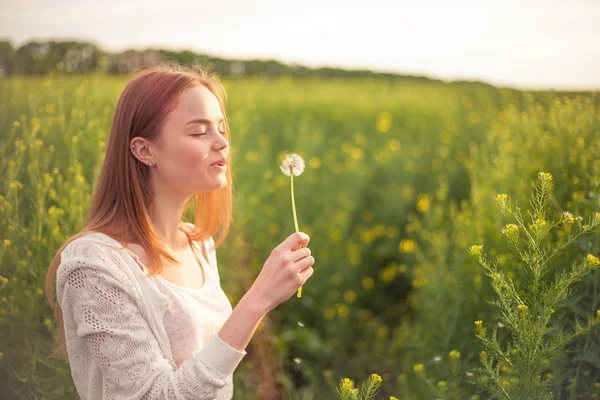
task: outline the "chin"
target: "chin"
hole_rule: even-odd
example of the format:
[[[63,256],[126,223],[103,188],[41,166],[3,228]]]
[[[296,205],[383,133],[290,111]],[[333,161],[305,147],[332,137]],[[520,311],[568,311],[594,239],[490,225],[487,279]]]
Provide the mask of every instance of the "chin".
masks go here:
[[[217,183],[213,189],[214,190],[220,189],[226,186],[227,184],[227,179],[224,175],[222,178],[218,179],[219,183]]]

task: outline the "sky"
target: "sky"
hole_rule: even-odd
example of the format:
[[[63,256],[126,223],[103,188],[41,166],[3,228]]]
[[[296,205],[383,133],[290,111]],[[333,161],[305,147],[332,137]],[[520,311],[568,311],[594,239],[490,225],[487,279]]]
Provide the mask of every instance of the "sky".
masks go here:
[[[399,0],[308,0],[298,1],[276,0],[217,1],[95,0],[0,0],[0,39],[9,39],[15,47],[32,40],[70,40],[91,41],[107,51],[150,48],[185,49],[226,58],[276,59],[286,63],[297,63],[312,67],[326,66],[421,75],[444,80],[479,80],[498,86],[528,89],[600,90],[600,0],[446,0],[403,1]]]

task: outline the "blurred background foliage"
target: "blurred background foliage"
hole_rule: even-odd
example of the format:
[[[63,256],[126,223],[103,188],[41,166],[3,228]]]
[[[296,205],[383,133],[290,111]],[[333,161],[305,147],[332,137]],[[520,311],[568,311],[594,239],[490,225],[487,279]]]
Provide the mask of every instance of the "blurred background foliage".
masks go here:
[[[336,388],[343,377],[360,381],[375,372],[383,378],[378,398],[427,399],[436,397],[414,372],[425,369],[433,382],[446,381],[450,372],[460,374],[462,392],[485,398],[467,379],[478,362],[479,346],[473,320],[500,321],[499,310],[489,303],[495,296],[482,267],[466,251],[472,244],[483,244],[489,256],[496,256],[507,276],[520,280],[518,259],[509,250],[500,229],[507,221],[494,204],[497,193],[506,193],[525,209],[538,171],[551,173],[555,181],[554,197],[557,210],[584,216],[600,211],[600,97],[597,92],[525,92],[473,82],[453,82],[363,75],[354,77],[281,75],[274,79],[245,72],[241,74],[222,73],[229,99],[235,212],[231,234],[217,253],[223,287],[234,307],[258,273],[273,247],[294,231],[289,183],[278,167],[285,153],[296,152],[306,160],[306,170],[293,182],[300,230],[310,235],[315,272],[298,300],[295,296],[271,312],[256,332],[265,339],[260,349],[253,347],[234,375],[237,399],[254,399],[265,379],[254,366],[260,352],[271,352],[278,392],[285,399],[336,399]],[[107,75],[112,64],[97,62],[89,74],[65,74],[65,64],[45,67],[36,61],[23,62],[28,69],[19,68],[25,49],[12,50],[12,72],[0,82],[0,270],[0,398],[76,398],[68,364],[47,357],[56,342],[55,323],[42,291],[47,265],[64,240],[82,228],[104,152],[115,103],[129,76]],[[600,335],[597,328],[570,345],[566,358],[552,361],[558,399],[585,399],[600,395]],[[576,292],[555,318],[556,325],[569,328],[577,318],[586,320],[600,308],[598,271],[575,285]],[[555,262],[566,264],[589,253],[599,255],[599,235],[579,237]],[[185,219],[193,222],[191,207]]]

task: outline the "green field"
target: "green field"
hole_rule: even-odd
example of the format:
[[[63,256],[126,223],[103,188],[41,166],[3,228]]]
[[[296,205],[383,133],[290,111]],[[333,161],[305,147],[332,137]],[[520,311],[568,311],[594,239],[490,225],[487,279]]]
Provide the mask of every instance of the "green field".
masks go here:
[[[520,207],[533,234],[544,224],[526,214],[538,203],[530,200],[541,171],[552,175],[553,187],[548,205],[564,222],[544,236],[519,238],[552,250],[584,224],[593,231],[600,208],[600,95],[596,93],[525,92],[473,83],[449,84],[376,79],[248,78],[223,81],[228,92],[227,112],[230,121],[235,212],[231,234],[217,253],[222,285],[234,306],[252,283],[272,249],[294,231],[288,178],[278,168],[285,153],[296,152],[306,160],[306,170],[293,181],[299,229],[310,235],[315,274],[303,288],[301,300],[294,296],[270,313],[251,342],[247,355],[234,375],[236,399],[254,399],[265,384],[279,385],[285,399],[339,399],[340,381],[348,377],[358,384],[375,372],[383,378],[377,399],[478,399],[492,398],[531,399],[534,393],[549,393],[547,398],[587,399],[600,397],[600,327],[592,326],[600,305],[600,274],[589,256],[600,257],[600,236],[597,232],[579,235],[545,266],[542,273],[533,275],[508,241],[503,227],[517,222],[501,210],[496,195],[505,194]],[[50,260],[66,238],[81,230],[102,162],[114,108],[127,77],[87,76],[14,77],[0,80],[0,353],[0,398],[76,399],[68,365],[47,356],[57,341],[55,323],[42,288]],[[501,282],[468,253],[472,245],[482,245],[489,259],[497,257],[499,273],[528,305],[506,313],[491,301],[499,298],[492,283]],[[557,272],[570,270],[571,263],[588,260],[589,270],[570,286],[572,295],[554,307],[547,321],[549,305],[535,302],[551,291]],[[476,336],[478,320],[489,335],[495,327],[501,346],[493,363],[490,371],[477,372],[485,343]],[[591,326],[562,347],[548,350],[561,331],[570,332],[578,320]],[[549,327],[535,341],[536,325]],[[266,361],[278,376],[262,373]],[[583,218],[566,221],[564,211]],[[191,208],[185,219],[194,221]]]

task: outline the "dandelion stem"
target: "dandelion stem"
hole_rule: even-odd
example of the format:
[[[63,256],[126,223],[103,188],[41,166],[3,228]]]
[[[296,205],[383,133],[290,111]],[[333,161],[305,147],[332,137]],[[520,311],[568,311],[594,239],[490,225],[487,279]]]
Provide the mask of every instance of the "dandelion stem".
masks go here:
[[[294,196],[293,176],[293,175],[294,174],[290,175],[291,179],[291,192],[292,204],[294,220],[296,232],[300,232],[299,231],[297,220]],[[299,249],[301,246],[300,244],[300,246]]]
[[[290,174],[291,180],[291,194],[292,204],[293,214],[296,232],[299,232],[298,224],[297,220],[295,204],[294,198],[293,173]],[[298,291],[297,297],[301,299],[302,291],[302,286],[301,286]],[[299,243],[298,248],[302,248],[302,247],[301,243],[300,245]]]

